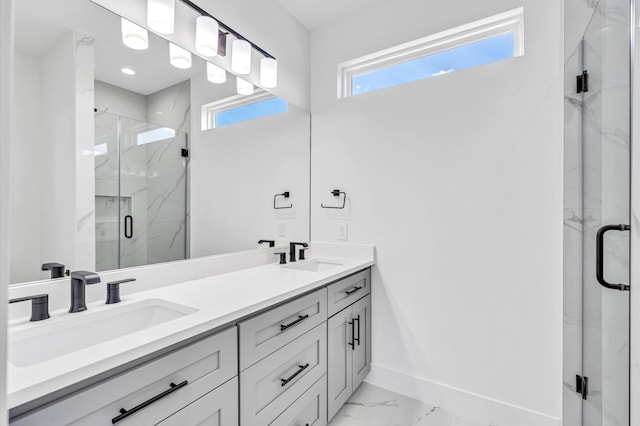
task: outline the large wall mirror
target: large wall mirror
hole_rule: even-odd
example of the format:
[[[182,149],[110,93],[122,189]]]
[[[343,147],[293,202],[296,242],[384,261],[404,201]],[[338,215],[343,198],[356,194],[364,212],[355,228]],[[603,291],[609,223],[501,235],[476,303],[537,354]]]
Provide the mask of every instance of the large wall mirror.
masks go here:
[[[21,283],[49,278],[50,271],[42,271],[42,264],[54,262],[65,264],[65,269],[110,270],[258,248],[258,239],[306,241],[309,237],[310,114],[256,85],[251,94],[238,94],[236,76],[227,71],[225,83],[214,82],[206,60],[196,54],[170,47],[169,41],[148,30],[146,40],[125,44],[122,38],[128,24],[118,14],[90,0],[23,0],[16,2],[12,160],[11,283]],[[227,58],[218,58],[218,64],[226,68]],[[130,7],[134,2],[115,2]]]

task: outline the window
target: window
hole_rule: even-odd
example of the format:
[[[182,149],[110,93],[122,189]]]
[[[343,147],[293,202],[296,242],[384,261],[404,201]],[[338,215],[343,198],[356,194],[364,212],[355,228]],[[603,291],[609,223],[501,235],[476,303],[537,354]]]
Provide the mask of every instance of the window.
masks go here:
[[[225,126],[271,115],[288,111],[288,103],[282,99],[265,92],[250,96],[234,96],[212,103],[202,106],[202,130],[206,130]]]
[[[339,65],[338,97],[349,97],[421,79],[433,77],[468,68],[523,55],[523,8],[518,9],[478,21],[363,57]]]

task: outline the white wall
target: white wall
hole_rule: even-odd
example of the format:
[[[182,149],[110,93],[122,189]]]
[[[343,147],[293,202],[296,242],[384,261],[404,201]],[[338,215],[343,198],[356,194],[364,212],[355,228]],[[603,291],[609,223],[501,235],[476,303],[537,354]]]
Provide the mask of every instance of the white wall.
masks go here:
[[[373,278],[374,367],[369,381],[485,421],[503,424],[534,425],[559,424],[561,416],[562,356],[562,3],[551,0],[494,0],[489,2],[401,0],[381,3],[350,19],[312,32],[312,240],[335,241],[337,224],[348,223],[350,241],[375,243],[378,261]],[[337,63],[523,5],[525,16],[525,56],[517,58],[342,100],[335,100]],[[348,209],[342,212],[319,209],[319,204],[330,200],[333,187],[349,193]],[[391,22],[402,23],[389,31],[379,31]]]
[[[101,111],[105,111],[110,113],[127,117],[145,122],[147,121],[146,112],[146,96],[100,81],[95,80],[95,108]]]
[[[10,172],[10,151],[11,123],[10,114],[12,99],[13,47],[13,0],[0,1],[0,307],[4,307],[0,311],[0,426],[4,426],[8,423],[7,414],[6,396],[7,312],[5,308],[7,304],[7,290],[9,283],[10,255]]]
[[[292,241],[309,241],[309,193],[310,117],[307,111],[290,105],[287,112],[205,131],[200,130],[200,107],[219,97],[209,98],[206,90],[211,85],[205,79],[192,79],[192,100],[191,165],[190,220],[193,231],[191,235],[191,255],[195,257],[255,248],[259,239],[284,239]],[[289,191],[291,195],[289,200],[279,200],[279,207],[293,202],[293,209],[273,210],[273,195]],[[280,234],[281,225],[285,226],[285,235]]]
[[[24,167],[14,167],[11,171],[11,180],[14,194],[20,194],[13,198],[11,205],[12,216],[11,255],[10,281],[15,283],[30,281],[41,278],[40,269],[40,213],[41,209],[40,178],[40,167],[36,166],[42,160],[41,145],[42,135],[41,127],[36,123],[42,115],[41,107],[40,64],[38,59],[15,52],[14,61],[14,101],[12,112],[14,120],[12,138],[16,142],[11,145],[11,157],[14,164],[31,165]]]

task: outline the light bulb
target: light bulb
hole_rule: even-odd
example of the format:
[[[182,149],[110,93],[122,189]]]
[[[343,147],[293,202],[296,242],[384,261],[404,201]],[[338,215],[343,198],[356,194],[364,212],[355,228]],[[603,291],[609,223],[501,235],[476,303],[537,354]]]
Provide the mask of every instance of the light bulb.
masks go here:
[[[233,41],[232,48],[232,62],[231,67],[233,72],[240,74],[249,74],[251,69],[251,47],[250,43],[245,40],[237,39]]]
[[[174,30],[175,0],[148,0],[147,7],[147,23],[150,28],[161,34],[173,34]]]
[[[187,69],[191,67],[192,63],[191,52],[188,51],[172,43],[169,43],[170,49],[170,62],[174,67],[182,69]]]
[[[219,26],[217,21],[208,16],[199,16],[196,21],[196,51],[205,56],[212,57],[217,55],[218,47],[218,32]]]
[[[226,71],[220,67],[207,61],[207,78],[210,82],[219,84],[226,82]]]
[[[250,95],[254,93],[254,85],[249,82],[239,77],[237,77],[237,93],[241,95]]]
[[[263,58],[260,63],[260,84],[265,88],[275,88],[277,85],[277,61],[273,58]]]
[[[121,17],[121,26],[122,38],[123,44],[132,49],[137,50],[144,50],[148,48],[149,44],[148,38],[148,34],[147,30]]]

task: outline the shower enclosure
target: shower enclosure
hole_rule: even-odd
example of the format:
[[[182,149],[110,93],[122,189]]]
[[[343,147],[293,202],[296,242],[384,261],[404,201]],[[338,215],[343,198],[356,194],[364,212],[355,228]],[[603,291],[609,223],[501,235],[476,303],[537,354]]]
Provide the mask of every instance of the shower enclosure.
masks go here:
[[[95,112],[95,190],[96,226],[96,270],[101,271],[183,259],[187,257],[186,209],[187,197],[187,135],[174,129],[158,126],[105,112]]]
[[[582,426],[628,426],[630,422],[630,266],[629,262],[630,196],[630,130],[631,88],[630,23],[631,9],[629,0],[600,0],[582,40],[581,50],[583,74],[577,78],[578,91],[581,95],[582,200],[582,371],[576,371],[576,390],[582,398]]]

